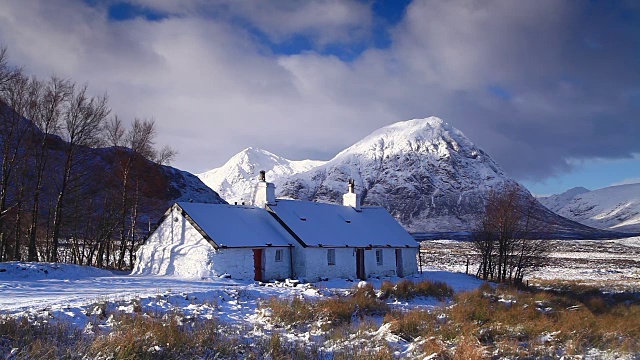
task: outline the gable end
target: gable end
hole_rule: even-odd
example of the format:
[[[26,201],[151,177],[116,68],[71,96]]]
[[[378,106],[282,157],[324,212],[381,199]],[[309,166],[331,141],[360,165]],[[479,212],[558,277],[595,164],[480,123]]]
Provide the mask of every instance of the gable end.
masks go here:
[[[174,204],[175,207],[180,210],[182,216],[200,233],[203,238],[213,246],[216,250],[220,248],[220,246],[201,228],[194,219],[190,217],[186,211],[176,203],[177,204]]]

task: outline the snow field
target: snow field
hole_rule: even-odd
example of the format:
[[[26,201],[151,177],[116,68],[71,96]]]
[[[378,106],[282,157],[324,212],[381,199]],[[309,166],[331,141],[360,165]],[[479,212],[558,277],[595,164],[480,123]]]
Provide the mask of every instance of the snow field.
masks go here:
[[[263,284],[224,278],[200,280],[172,277],[119,275],[105,270],[60,264],[0,263],[0,315],[15,317],[27,317],[32,323],[45,322],[64,322],[73,324],[88,334],[104,334],[112,331],[120,314],[135,316],[142,313],[161,317],[170,316],[183,323],[214,319],[224,325],[224,330],[230,336],[240,336],[247,341],[263,344],[277,337],[284,343],[320,353],[327,359],[339,352],[347,351],[354,356],[371,351],[389,351],[390,356],[397,358],[412,357],[428,348],[433,339],[421,338],[410,341],[400,336],[388,321],[379,315],[354,320],[345,327],[326,329],[321,322],[297,328],[291,328],[274,321],[272,310],[262,305],[268,298],[318,300],[340,296],[363,284],[343,279],[332,279],[309,284],[300,284],[294,281]],[[640,238],[605,241],[560,241],[554,246],[558,251],[553,258],[556,262],[549,268],[538,272],[534,279],[557,279],[591,281],[618,286],[627,290],[638,280],[638,255]],[[423,267],[424,273],[410,278],[414,283],[424,279],[449,283],[457,292],[479,288],[484,283],[464,274],[469,243],[454,241],[431,241],[428,247],[434,258]],[[443,303],[431,298],[415,298],[410,300],[387,300],[391,310],[409,313],[415,310],[440,310]],[[529,344],[518,345],[543,353],[547,344],[557,344],[562,334],[550,331],[541,335]],[[583,358],[633,358],[632,355],[604,350],[586,349]],[[505,308],[521,306],[520,300],[508,295],[496,297],[496,303]],[[367,281],[378,290],[386,279],[397,283],[399,278],[380,278]],[[555,312],[555,306],[541,301],[535,305],[538,311]],[[587,261],[598,253],[599,266],[589,266]],[[561,356],[570,350],[560,347],[556,355]],[[620,253],[629,253],[629,258],[622,257]],[[462,349],[464,344],[458,343],[455,347]],[[442,318],[442,323],[449,322],[449,318]],[[438,346],[452,346],[440,342]],[[420,358],[430,358],[428,353]]]
[[[12,262],[0,264],[0,314],[16,317],[27,317],[32,323],[55,322],[72,324],[88,334],[107,333],[113,329],[115,318],[123,314],[151,314],[155,316],[177,313],[181,321],[216,320],[232,328],[240,329],[249,338],[261,338],[283,329],[270,321],[268,309],[260,309],[261,302],[272,297],[283,299],[299,297],[308,300],[327,298],[346,294],[359,283],[344,279],[332,279],[310,284],[300,284],[294,281],[271,283],[260,283],[221,278],[198,280],[164,276],[142,276],[118,275],[105,270],[71,265],[41,263],[37,264]],[[425,279],[450,283],[457,291],[477,288],[483,282],[468,276],[434,270],[428,270],[423,274],[409,278],[416,282]],[[352,325],[366,330],[368,335],[396,344],[400,352],[406,351],[409,344],[385,330],[381,317]],[[319,327],[300,332],[282,332],[284,339],[298,343],[315,343],[326,335]],[[417,298],[410,301],[392,301],[388,305],[399,310],[417,308],[430,309],[442,303],[432,298]],[[364,339],[341,339],[342,343],[322,343],[322,351],[329,352],[344,346],[346,340],[352,346],[368,346]],[[370,283],[378,290],[384,280],[399,281],[399,277],[398,278],[371,279]]]

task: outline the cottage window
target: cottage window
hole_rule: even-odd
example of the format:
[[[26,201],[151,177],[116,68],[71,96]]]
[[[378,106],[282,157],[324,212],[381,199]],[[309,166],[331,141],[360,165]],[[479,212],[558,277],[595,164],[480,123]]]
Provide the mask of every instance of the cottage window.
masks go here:
[[[376,261],[378,266],[382,266],[383,264],[383,250],[381,249],[376,249]]]
[[[335,265],[335,249],[327,249],[327,261],[328,265]]]
[[[282,262],[283,260],[283,250],[276,250],[275,255],[275,262]]]

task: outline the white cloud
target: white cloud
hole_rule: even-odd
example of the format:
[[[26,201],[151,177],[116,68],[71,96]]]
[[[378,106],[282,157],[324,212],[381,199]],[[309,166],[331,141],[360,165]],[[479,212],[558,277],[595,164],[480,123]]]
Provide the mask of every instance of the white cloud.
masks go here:
[[[328,44],[367,41],[374,21],[370,2],[329,0],[307,1],[203,1],[135,0],[142,6],[175,15],[160,21],[131,20],[112,22],[107,19],[107,4],[92,8],[82,1],[43,0],[33,1],[6,0],[0,4],[0,43],[8,46],[11,60],[42,77],[54,73],[87,83],[95,93],[108,92],[114,112],[126,118],[154,116],[160,128],[160,142],[172,143],[180,152],[174,165],[196,173],[215,167],[246,146],[258,146],[294,159],[304,155],[328,157],[368,134],[371,130],[399,120],[434,115],[443,117],[486,150],[513,175],[520,177],[542,177],[569,169],[566,158],[625,156],[638,141],[630,138],[639,125],[624,119],[635,114],[622,101],[617,91],[637,82],[639,70],[615,49],[605,55],[585,53],[573,41],[589,28],[581,27],[580,8],[555,1],[516,2],[502,1],[413,1],[404,18],[391,32],[391,46],[386,49],[369,49],[351,63],[313,51],[288,56],[274,54],[247,28],[247,24],[259,29],[275,42],[284,42],[299,33],[309,38],[319,50]],[[501,99],[486,91],[495,82],[513,95],[513,99]],[[617,36],[614,46],[625,48],[624,37]]]
[[[632,184],[636,184],[640,183],[640,177],[635,177],[637,178],[631,178],[623,179],[622,181],[611,184],[611,186],[624,185]]]

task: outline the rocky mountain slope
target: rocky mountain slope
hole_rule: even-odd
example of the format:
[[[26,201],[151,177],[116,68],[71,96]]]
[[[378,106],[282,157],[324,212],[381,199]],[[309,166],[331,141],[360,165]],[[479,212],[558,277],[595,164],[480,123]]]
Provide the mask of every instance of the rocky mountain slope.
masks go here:
[[[268,153],[267,161],[254,162],[249,158],[252,152],[266,153],[247,149],[233,158],[222,167],[214,170],[216,177],[223,172],[226,180],[213,183],[202,174],[198,176],[222,195],[242,193],[245,201],[249,198],[259,170],[267,170],[267,180],[276,183],[276,196],[305,200],[336,203],[341,203],[349,179],[354,179],[357,192],[361,194],[362,205],[382,205],[411,232],[462,232],[471,230],[484,209],[486,198],[490,191],[514,185],[527,197],[534,199],[526,189],[508,177],[486,153],[476,146],[461,132],[439,118],[431,117],[399,122],[379,129],[326,162],[318,162],[305,171],[274,171],[278,164],[291,162]],[[562,218],[540,205],[537,209],[539,214],[555,225],[557,233],[581,233],[586,236],[595,236],[592,229]]]
[[[236,202],[240,203],[244,202],[249,203],[253,200],[253,193],[260,170],[265,170],[269,181],[278,183],[283,179],[295,174],[303,172],[325,163],[324,161],[306,160],[295,161],[284,158],[262,149],[250,147],[231,157],[223,166],[195,175],[205,184],[214,190],[230,203]]]
[[[544,197],[538,199],[542,204],[559,215],[586,225],[598,228],[626,232],[640,232],[640,184],[628,184],[624,185],[613,186],[591,191],[583,188],[575,188],[561,194]]]
[[[470,229],[475,221],[476,214],[483,206],[485,193],[508,184],[518,185],[507,177],[492,159],[468,140],[461,132],[440,119],[432,117],[399,122],[379,129],[357,143],[341,152],[328,162],[305,173],[297,174],[280,184],[278,193],[283,196],[307,200],[329,202],[341,202],[341,196],[345,192],[347,180],[353,177],[363,205],[383,205],[410,231],[452,231],[462,229]]]

